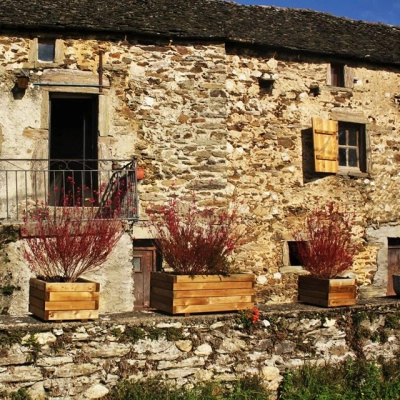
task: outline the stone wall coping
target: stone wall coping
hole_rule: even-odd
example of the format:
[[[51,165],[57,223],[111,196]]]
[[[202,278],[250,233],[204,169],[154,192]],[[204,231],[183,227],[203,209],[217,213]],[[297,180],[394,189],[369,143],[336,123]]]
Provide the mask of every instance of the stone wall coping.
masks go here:
[[[0,330],[19,330],[21,329],[38,332],[67,327],[72,328],[79,326],[107,326],[119,324],[136,325],[152,325],[155,323],[175,323],[180,322],[184,325],[198,324],[199,323],[211,324],[217,321],[232,319],[237,313],[194,314],[189,316],[173,316],[164,314],[155,310],[144,310],[112,314],[101,314],[98,320],[84,321],[46,322],[37,319],[30,315],[16,316],[0,315]],[[356,306],[327,308],[310,305],[302,303],[289,303],[270,305],[257,305],[263,319],[268,319],[268,317],[281,316],[294,317],[292,316],[300,315],[305,318],[311,317],[314,315],[324,315],[333,316],[346,314],[355,310],[360,311],[366,311],[395,312],[400,310],[400,297],[391,296],[358,300]]]

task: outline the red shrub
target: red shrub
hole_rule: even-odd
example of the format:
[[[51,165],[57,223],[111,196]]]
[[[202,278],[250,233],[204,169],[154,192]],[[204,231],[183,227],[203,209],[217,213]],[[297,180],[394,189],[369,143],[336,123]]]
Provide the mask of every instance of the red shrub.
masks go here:
[[[194,194],[191,201],[187,203],[172,198],[168,203],[157,212],[149,209],[150,221],[149,225],[155,236],[155,243],[163,258],[175,273],[192,275],[203,274],[217,274],[226,275],[231,273],[229,256],[237,246],[243,243],[244,233],[240,226],[237,210],[228,211],[213,207],[201,209],[197,203]]]
[[[302,265],[312,276],[320,278],[334,278],[339,276],[344,272],[351,268],[356,250],[356,245],[352,240],[351,228],[353,221],[353,215],[340,211],[337,205],[331,202],[321,208],[317,208],[305,219],[304,229],[295,233],[295,239],[298,241],[297,246],[297,252]]]
[[[24,225],[22,232],[24,240],[24,255],[31,269],[41,278],[48,281],[55,281],[74,282],[85,272],[93,270],[104,263],[123,233],[122,221],[117,220],[117,212],[107,218],[98,217],[97,209],[93,205],[86,207],[77,205],[69,206],[68,196],[64,196],[61,207],[37,206],[33,212],[25,214]]]

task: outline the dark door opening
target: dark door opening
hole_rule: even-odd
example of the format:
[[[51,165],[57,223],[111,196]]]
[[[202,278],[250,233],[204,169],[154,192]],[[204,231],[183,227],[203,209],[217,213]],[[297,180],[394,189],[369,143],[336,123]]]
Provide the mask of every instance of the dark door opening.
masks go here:
[[[98,181],[97,177],[98,163],[97,137],[98,133],[98,99],[94,96],[73,96],[55,94],[50,97],[50,147],[49,151],[50,157],[49,173],[50,195],[50,204],[59,206],[64,192],[70,194],[74,204],[84,204],[87,199],[95,198],[95,194],[98,189]]]

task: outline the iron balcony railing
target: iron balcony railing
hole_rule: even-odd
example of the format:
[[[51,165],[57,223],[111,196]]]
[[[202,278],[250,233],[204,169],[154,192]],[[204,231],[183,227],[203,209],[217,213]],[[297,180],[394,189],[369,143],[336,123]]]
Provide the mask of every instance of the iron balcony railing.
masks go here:
[[[93,160],[29,159],[0,159],[0,221],[21,221],[26,211],[45,205],[49,207],[76,206],[95,207],[100,216],[108,216],[112,212],[116,211],[117,218],[130,221],[138,221],[137,163],[137,159],[125,160],[97,159]]]

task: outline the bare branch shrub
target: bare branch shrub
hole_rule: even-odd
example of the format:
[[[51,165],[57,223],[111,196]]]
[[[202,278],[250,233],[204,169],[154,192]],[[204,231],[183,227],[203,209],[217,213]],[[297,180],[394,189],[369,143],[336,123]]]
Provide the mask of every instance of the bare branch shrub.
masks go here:
[[[228,210],[215,207],[200,208],[193,193],[190,201],[174,198],[169,200],[167,204],[156,211],[152,209],[147,211],[150,217],[149,227],[155,235],[155,243],[163,258],[176,274],[198,275],[215,274],[227,275],[232,272],[229,257],[238,246],[244,243],[244,230],[239,217],[237,209]]]
[[[352,239],[351,228],[355,218],[352,214],[340,211],[339,207],[332,202],[328,202],[324,207],[320,208],[316,207],[306,218],[303,228],[295,233],[295,238],[297,241],[297,252],[302,265],[312,276],[325,279],[334,278],[339,276],[351,268],[357,248],[356,244]]]
[[[74,282],[85,272],[94,270],[104,263],[123,234],[123,223],[117,219],[118,211],[105,217],[99,216],[93,200],[89,206],[81,206],[79,202],[71,206],[72,201],[69,195],[65,195],[61,207],[50,207],[45,204],[36,207],[34,211],[25,213],[24,224],[22,231],[24,242],[24,256],[33,272],[42,279],[49,281]]]

